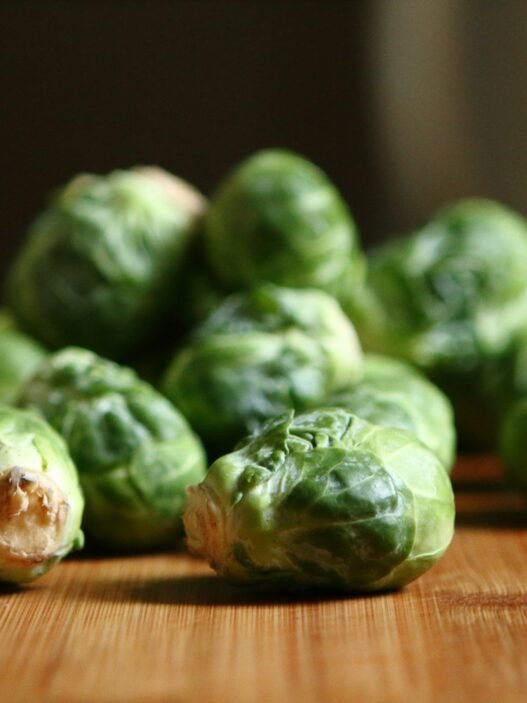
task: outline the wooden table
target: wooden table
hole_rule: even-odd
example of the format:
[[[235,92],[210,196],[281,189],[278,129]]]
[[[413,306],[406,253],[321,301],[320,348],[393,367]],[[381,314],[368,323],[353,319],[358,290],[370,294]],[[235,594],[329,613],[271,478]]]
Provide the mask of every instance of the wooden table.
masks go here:
[[[525,499],[506,491],[500,482],[498,464],[490,459],[466,458],[459,462],[455,472],[458,507],[458,526],[452,546],[440,564],[404,591],[376,596],[321,600],[267,599],[227,586],[201,562],[182,553],[126,558],[80,558],[67,560],[28,588],[0,591],[0,703],[261,703],[284,702],[297,703],[437,703],[522,703],[527,700],[527,506]]]

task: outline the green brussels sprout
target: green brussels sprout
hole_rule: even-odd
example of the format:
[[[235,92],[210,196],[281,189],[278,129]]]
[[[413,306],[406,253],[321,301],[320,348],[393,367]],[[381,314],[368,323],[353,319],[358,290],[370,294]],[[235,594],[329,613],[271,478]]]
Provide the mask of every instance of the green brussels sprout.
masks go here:
[[[248,292],[230,295],[196,331],[190,344],[177,354],[166,375],[163,385],[164,392],[182,412],[213,454],[231,449],[236,441],[267,419],[290,408],[304,409],[311,406],[329,393],[357,379],[361,374],[362,356],[353,327],[335,300],[320,290],[289,289],[267,284]]]
[[[320,288],[340,298],[347,295],[349,287],[362,282],[364,262],[357,239],[356,227],[340,194],[322,171],[313,164],[296,154],[280,150],[264,150],[243,161],[225,180],[213,198],[206,219],[206,253],[212,272],[224,286],[232,290],[250,288],[262,282],[272,282],[283,286]]]
[[[117,171],[105,176],[78,176],[60,192],[47,210],[33,224],[29,237],[9,273],[7,293],[11,307],[23,327],[52,349],[72,344],[84,346],[109,356],[120,358],[149,339],[169,305],[178,277],[182,254],[188,242],[192,225],[204,208],[203,198],[187,184],[156,169],[139,169],[131,171]]]
[[[43,574],[72,550],[81,548],[83,544],[83,534],[80,528],[84,502],[75,467],[68,453],[63,439],[42,419],[30,412],[0,405],[0,582],[22,583],[31,581]]]
[[[184,522],[190,549],[206,558],[218,572],[233,582],[243,584],[259,583],[277,587],[324,587],[354,591],[375,591],[403,586],[430,568],[444,553],[453,536],[454,502],[450,481],[439,459],[419,441],[405,431],[373,425],[340,408],[324,408],[295,417],[293,412],[275,418],[241,444],[237,451],[215,460],[202,484],[190,489]]]
[[[12,316],[8,311],[9,310],[5,309],[0,309],[0,334],[7,330],[16,329],[16,324]]]
[[[7,313],[0,311],[0,403],[9,404],[14,404],[23,383],[45,357],[47,353],[41,345],[28,336],[17,330],[14,323]]]
[[[446,396],[433,384],[407,363],[391,358],[366,353],[364,360],[364,372],[362,380],[331,395],[325,400],[325,404],[341,407],[373,424],[402,429],[414,435],[438,456],[447,471],[451,470],[455,455],[455,433],[452,407]]]
[[[69,348],[48,357],[25,386],[20,401],[22,405],[40,412],[65,439],[78,469],[86,501],[85,526],[87,534],[107,549],[135,551],[156,547],[171,543],[181,531],[181,517],[187,485],[198,482],[205,474],[205,458],[201,444],[179,412],[162,396],[149,385],[141,381],[132,370],[101,358],[86,350]]]
[[[504,362],[522,329],[527,311],[527,224],[523,218],[500,204],[488,200],[471,199],[458,202],[442,210],[423,227],[408,238],[386,245],[371,256],[369,265],[368,288],[352,315],[366,350],[402,357],[417,365],[439,385],[453,402],[458,428],[464,441],[476,446],[485,446],[495,441],[497,423],[496,398],[503,384]]]

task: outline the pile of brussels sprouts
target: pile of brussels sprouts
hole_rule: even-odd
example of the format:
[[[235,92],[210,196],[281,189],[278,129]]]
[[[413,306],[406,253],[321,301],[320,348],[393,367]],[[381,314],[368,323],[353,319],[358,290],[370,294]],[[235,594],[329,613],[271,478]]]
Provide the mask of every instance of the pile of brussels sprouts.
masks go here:
[[[167,548],[185,532],[187,545],[232,582],[286,589],[312,587],[357,592],[396,588],[416,579],[442,556],[453,536],[454,500],[449,474],[455,458],[455,421],[462,446],[488,449],[501,445],[511,479],[527,486],[527,246],[527,225],[519,215],[489,200],[463,200],[439,212],[419,230],[366,255],[360,248],[356,226],[342,197],[325,174],[308,160],[284,150],[265,150],[246,159],[223,180],[209,201],[191,185],[158,168],[137,168],[104,176],[80,175],[54,194],[46,210],[35,220],[7,274],[0,333],[0,580],[22,582],[38,577],[84,540],[114,552]]]

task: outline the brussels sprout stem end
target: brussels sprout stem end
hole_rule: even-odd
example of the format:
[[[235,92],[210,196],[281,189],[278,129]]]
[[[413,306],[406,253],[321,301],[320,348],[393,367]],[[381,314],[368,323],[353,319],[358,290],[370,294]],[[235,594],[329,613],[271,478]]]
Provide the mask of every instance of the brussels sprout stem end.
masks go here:
[[[16,466],[0,474],[0,561],[13,566],[26,566],[41,563],[56,555],[60,551],[63,528],[67,518],[69,507],[64,495],[52,479],[41,473],[37,473]]]
[[[183,516],[183,520],[187,537],[187,546],[191,552],[208,560],[213,569],[222,564],[226,545],[225,534],[225,520],[222,512],[215,501],[211,499],[206,489],[201,486],[187,488],[187,508]]]

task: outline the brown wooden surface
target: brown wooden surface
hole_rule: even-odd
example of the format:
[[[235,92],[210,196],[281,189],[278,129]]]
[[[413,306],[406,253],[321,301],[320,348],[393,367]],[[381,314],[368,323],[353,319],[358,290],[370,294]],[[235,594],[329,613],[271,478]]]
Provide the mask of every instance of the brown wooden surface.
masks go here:
[[[527,506],[525,500],[505,490],[499,479],[499,468],[493,460],[473,458],[461,461],[455,471],[458,507],[458,525],[453,544],[441,563],[404,591],[376,596],[321,600],[267,599],[224,585],[203,563],[184,554],[115,558],[79,558],[66,561],[28,588],[0,591],[0,703],[178,703],[185,700],[200,703],[339,702],[352,703],[433,702],[522,703],[527,700]]]

